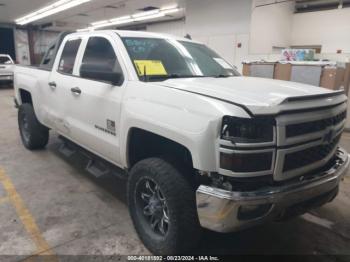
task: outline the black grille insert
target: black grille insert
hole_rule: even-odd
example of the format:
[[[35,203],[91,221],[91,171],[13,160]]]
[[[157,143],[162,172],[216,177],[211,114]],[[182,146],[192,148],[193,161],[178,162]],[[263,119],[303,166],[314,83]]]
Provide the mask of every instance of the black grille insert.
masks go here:
[[[293,137],[297,136],[316,132],[321,131],[327,128],[327,127],[336,125],[343,121],[345,118],[346,120],[347,112],[345,111],[333,117],[325,119],[313,121],[311,122],[288,125],[286,128],[286,137]]]
[[[241,153],[230,154],[220,153],[220,164],[221,168],[235,172],[256,172],[270,170],[272,165],[272,161],[273,153],[271,152],[266,152],[264,153],[255,153],[239,154]]]
[[[303,167],[312,164],[321,160],[327,157],[335,148],[338,144],[340,139],[340,135],[334,139],[330,144],[322,145],[320,145],[313,147],[300,151],[293,153],[288,154],[285,156],[285,160],[283,168],[283,172],[285,172]]]

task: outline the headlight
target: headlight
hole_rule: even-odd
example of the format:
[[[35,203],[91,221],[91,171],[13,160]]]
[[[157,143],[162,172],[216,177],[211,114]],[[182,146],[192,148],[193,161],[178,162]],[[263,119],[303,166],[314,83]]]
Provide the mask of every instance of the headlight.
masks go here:
[[[221,138],[227,140],[238,143],[253,143],[272,142],[274,134],[273,129],[276,121],[272,118],[267,117],[251,118],[252,119],[244,118],[240,118],[228,116],[224,116],[222,125],[222,129]]]

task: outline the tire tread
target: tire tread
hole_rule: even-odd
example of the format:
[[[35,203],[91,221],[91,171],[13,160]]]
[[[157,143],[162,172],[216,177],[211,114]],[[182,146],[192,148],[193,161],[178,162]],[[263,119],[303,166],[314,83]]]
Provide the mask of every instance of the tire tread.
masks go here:
[[[199,224],[195,201],[195,192],[183,173],[178,171],[182,168],[177,168],[173,165],[159,158],[150,158],[141,161],[135,165],[131,172],[128,187],[128,199],[130,212],[137,232],[147,248],[153,253],[162,255],[177,254],[190,251],[198,243],[201,230]],[[134,213],[131,197],[133,193],[129,191],[133,188],[132,183],[135,183],[140,173],[146,172],[152,174],[160,186],[163,192],[167,192],[167,202],[172,204],[173,211],[171,223],[175,224],[178,230],[176,232],[172,232],[171,239],[165,241],[164,245],[155,244],[145,233],[140,227]]]

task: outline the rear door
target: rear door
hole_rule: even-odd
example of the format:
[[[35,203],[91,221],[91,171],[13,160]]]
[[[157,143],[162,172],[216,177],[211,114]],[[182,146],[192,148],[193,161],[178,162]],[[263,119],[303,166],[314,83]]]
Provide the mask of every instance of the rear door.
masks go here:
[[[54,129],[62,135],[69,137],[71,137],[69,125],[65,119],[67,103],[67,98],[70,94],[70,90],[77,78],[73,74],[74,69],[82,42],[82,38],[78,37],[67,37],[62,44],[57,54],[57,57],[51,72],[48,82],[44,84],[46,88],[43,88],[45,100],[45,104],[46,110],[45,123],[50,127]]]
[[[88,78],[80,76],[80,71],[81,65],[99,66],[120,74],[126,75],[120,63],[120,56],[116,41],[107,35],[98,35],[87,37],[84,41],[84,51],[81,55],[74,73],[80,77],[75,81],[70,83],[71,89],[67,90],[69,96],[66,101],[66,120],[70,127],[72,139],[95,153],[116,164],[120,164],[120,134],[119,125],[121,110],[121,104],[125,86],[125,80],[119,86],[113,85],[105,81],[96,80],[92,77]]]

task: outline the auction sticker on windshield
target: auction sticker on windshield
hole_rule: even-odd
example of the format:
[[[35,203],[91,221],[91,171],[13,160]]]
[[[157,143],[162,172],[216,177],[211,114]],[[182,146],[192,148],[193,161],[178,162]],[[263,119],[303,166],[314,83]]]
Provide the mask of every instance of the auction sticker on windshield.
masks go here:
[[[167,73],[161,60],[134,60],[135,65],[138,72],[139,76],[150,75],[167,75]]]

